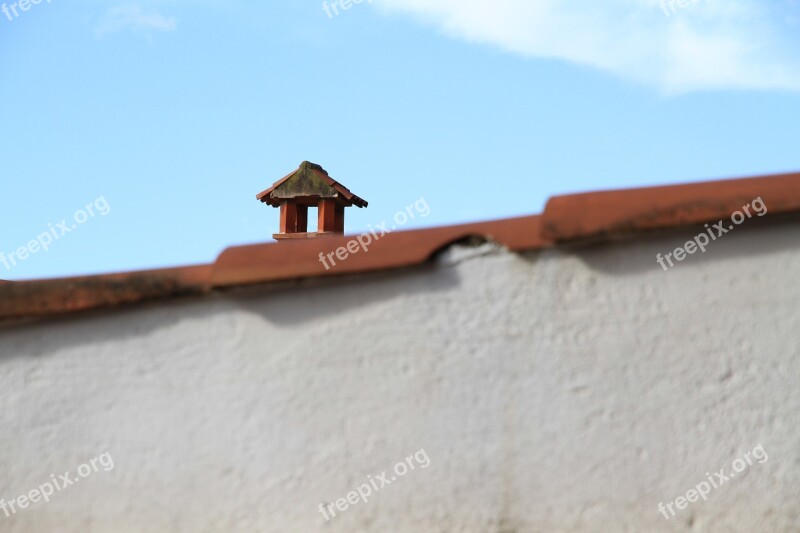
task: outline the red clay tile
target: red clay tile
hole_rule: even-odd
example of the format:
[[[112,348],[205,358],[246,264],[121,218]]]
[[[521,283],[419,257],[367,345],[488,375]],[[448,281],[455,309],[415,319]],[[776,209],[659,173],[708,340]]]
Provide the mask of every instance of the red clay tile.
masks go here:
[[[800,211],[800,173],[767,177],[561,196],[550,199],[543,215],[427,229],[389,233],[369,245],[368,253],[359,248],[327,271],[319,258],[320,253],[326,256],[351,243],[356,236],[335,236],[322,239],[304,239],[229,248],[222,253],[215,264],[97,276],[38,281],[0,282],[0,321],[41,317],[192,295],[205,295],[216,289],[304,278],[366,273],[413,266],[427,262],[436,252],[474,235],[493,240],[513,251],[534,250],[553,246],[557,243],[622,235],[703,222],[713,222],[729,216],[759,196],[764,202],[770,215]]]
[[[360,248],[343,261],[334,258],[337,264],[328,271],[320,260],[320,253],[327,255],[355,240],[356,236],[340,236],[317,239],[234,247],[223,251],[215,265],[212,281],[213,287],[223,287],[311,277],[359,273],[405,267],[424,263],[436,252],[450,244],[472,236],[478,236],[496,241],[514,251],[541,248],[549,244],[540,237],[540,216],[531,216],[519,218],[472,224],[392,233],[383,236],[370,245],[366,253]]]
[[[189,295],[203,294],[210,291],[210,282],[213,265],[194,266],[116,274],[47,280],[13,282],[0,285],[0,320],[5,320],[49,316],[98,308],[113,307],[153,300]]]
[[[553,197],[548,202],[544,213],[543,236],[557,242],[601,238],[719,220],[725,218],[760,196],[768,208],[768,215],[800,210],[800,173],[773,176],[624,190],[596,192]]]

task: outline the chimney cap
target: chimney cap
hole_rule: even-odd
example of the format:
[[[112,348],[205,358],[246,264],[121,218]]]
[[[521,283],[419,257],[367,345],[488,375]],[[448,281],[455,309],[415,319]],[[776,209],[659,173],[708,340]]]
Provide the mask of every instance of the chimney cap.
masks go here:
[[[257,200],[274,207],[279,207],[284,200],[294,198],[335,198],[344,206],[355,206],[363,208],[368,206],[368,202],[353,193],[346,187],[332,178],[322,166],[308,161],[303,161],[298,168],[277,182],[273,186],[257,195]]]

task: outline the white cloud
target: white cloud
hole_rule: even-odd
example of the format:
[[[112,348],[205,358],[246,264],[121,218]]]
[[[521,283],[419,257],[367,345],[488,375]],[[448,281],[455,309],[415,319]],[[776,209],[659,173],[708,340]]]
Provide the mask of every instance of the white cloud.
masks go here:
[[[164,31],[169,32],[174,31],[177,27],[176,19],[172,17],[166,17],[155,11],[146,12],[137,4],[126,4],[117,6],[109,9],[95,27],[95,32],[98,37],[126,30],[143,33],[149,33],[153,31]]]
[[[498,46],[505,50],[531,57],[557,59],[591,67],[673,93],[714,89],[765,89],[800,90],[800,61],[796,56],[798,40],[796,21],[800,11],[797,0],[663,0],[663,9],[660,0],[375,0],[390,12],[412,14],[441,29],[450,36]]]

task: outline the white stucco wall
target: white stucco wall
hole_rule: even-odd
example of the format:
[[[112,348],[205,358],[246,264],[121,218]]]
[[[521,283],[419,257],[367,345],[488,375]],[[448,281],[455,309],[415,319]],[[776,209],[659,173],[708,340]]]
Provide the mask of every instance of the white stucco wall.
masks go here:
[[[655,264],[655,254],[673,249],[694,234],[687,230],[616,244],[516,255],[498,251],[453,250],[434,267],[356,279],[309,283],[277,290],[249,290],[207,299],[97,314],[0,331],[0,498],[11,499],[107,451],[115,468],[99,472],[8,518],[0,512],[0,532],[375,532],[692,531],[791,532],[800,530],[800,283],[800,225],[755,223],[739,228],[667,273]],[[755,464],[667,522],[656,506],[675,498],[760,444],[769,460]],[[422,448],[431,461],[326,522],[317,506],[337,499]]]

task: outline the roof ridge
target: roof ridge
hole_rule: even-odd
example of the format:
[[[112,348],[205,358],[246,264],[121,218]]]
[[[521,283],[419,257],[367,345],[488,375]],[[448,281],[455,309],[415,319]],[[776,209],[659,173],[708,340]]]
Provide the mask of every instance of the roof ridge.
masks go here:
[[[220,254],[214,263],[184,267],[58,279],[12,282],[0,280],[0,321],[24,318],[36,318],[99,308],[128,305],[144,301],[207,294],[215,290],[245,285],[297,279],[373,272],[407,267],[424,263],[440,250],[470,237],[493,240],[513,251],[544,249],[570,242],[605,239],[706,222],[715,222],[734,213],[752,200],[760,198],[767,208],[764,214],[800,213],[800,172],[769,176],[563,195],[549,198],[543,214],[465,224],[392,232],[378,236],[376,230],[368,253],[355,254],[331,270],[325,269],[318,259],[325,252],[338,251],[357,241],[357,236],[339,236],[308,240],[229,247]]]

